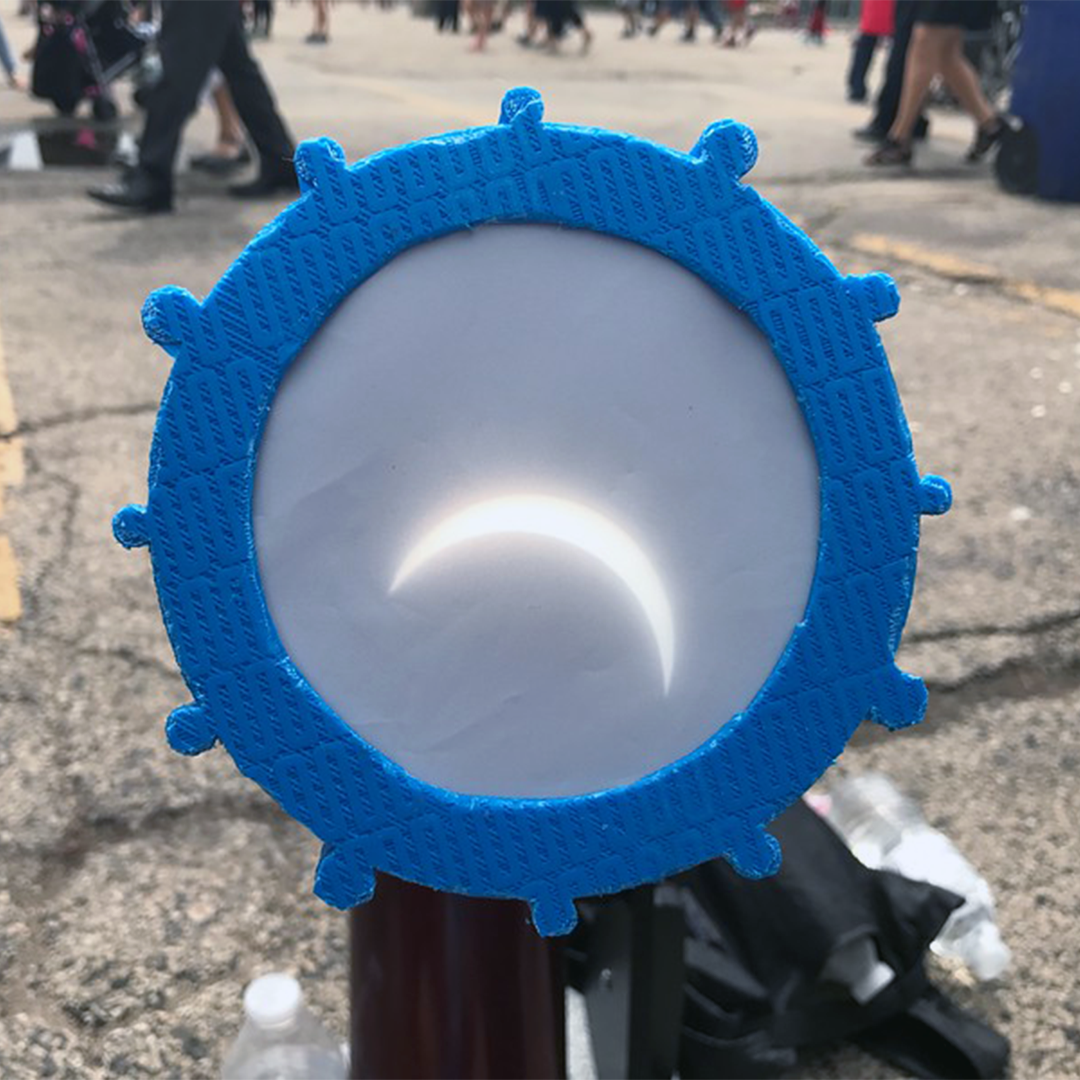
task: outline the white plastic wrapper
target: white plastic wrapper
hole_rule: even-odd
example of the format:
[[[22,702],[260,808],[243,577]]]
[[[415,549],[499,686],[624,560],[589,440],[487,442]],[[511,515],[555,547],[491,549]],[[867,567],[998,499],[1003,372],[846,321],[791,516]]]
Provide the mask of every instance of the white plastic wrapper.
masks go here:
[[[818,549],[819,479],[813,446],[784,372],[758,329],[693,274],[647,248],[596,234],[536,225],[497,225],[427,243],[395,259],[345,300],[291,367],[276,397],[258,455],[254,509],[255,538],[264,593],[285,648],[320,696],[366,740],[421,780],[461,793],[529,798],[577,795],[627,784],[690,753],[750,702],[773,668],[806,606]]]

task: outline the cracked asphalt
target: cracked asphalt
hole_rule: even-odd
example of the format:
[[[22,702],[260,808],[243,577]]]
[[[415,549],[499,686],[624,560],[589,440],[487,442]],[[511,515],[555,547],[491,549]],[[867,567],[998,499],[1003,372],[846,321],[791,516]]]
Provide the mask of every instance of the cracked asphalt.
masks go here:
[[[864,116],[841,100],[847,40],[838,33],[819,51],[782,32],[763,31],[745,54],[659,41],[618,42],[615,17],[598,18],[594,55],[553,58],[520,51],[504,35],[479,59],[404,13],[336,6],[333,42],[323,51],[302,45],[307,9],[281,5],[274,40],[257,47],[296,135],[337,137],[351,158],[418,136],[495,117],[505,87],[528,82],[544,91],[548,118],[616,127],[687,148],[707,122],[728,114],[753,124],[762,146],[751,182],[811,232],[844,271],[887,270],[901,286],[902,312],[882,330],[913,431],[920,468],[949,477],[957,499],[950,515],[925,522],[918,586],[900,662],[930,685],[929,715],[919,728],[891,735],[867,724],[837,766],[846,773],[879,767],[911,792],[991,882],[1015,963],[1002,981],[980,986],[935,961],[940,985],[1011,1036],[1016,1077],[1069,1077],[1080,1071],[1080,952],[1076,825],[1080,817],[1080,478],[1077,461],[1080,397],[1080,208],[1009,199],[995,189],[988,171],[958,165],[969,132],[963,118],[941,113],[914,177],[867,175],[847,134]],[[124,553],[111,541],[110,517],[121,504],[144,499],[148,444],[168,359],[141,335],[139,305],[153,287],[172,282],[204,295],[277,205],[234,206],[206,181],[182,172],[179,213],[143,221],[113,217],[82,197],[92,169],[0,174],[0,527],[17,563],[17,609],[0,605],[0,961],[0,1077],[212,1076],[238,1023],[240,989],[257,972],[295,970],[325,1021],[345,1031],[346,922],[310,896],[317,845],[215,752],[187,761],[166,750],[161,721],[186,696],[159,620],[146,553]],[[895,1075],[850,1048],[808,1057],[797,1076]],[[0,137],[49,115],[46,106],[3,92]],[[213,123],[202,114],[188,128],[187,151],[209,146]],[[17,47],[28,35],[5,2],[3,18]]]

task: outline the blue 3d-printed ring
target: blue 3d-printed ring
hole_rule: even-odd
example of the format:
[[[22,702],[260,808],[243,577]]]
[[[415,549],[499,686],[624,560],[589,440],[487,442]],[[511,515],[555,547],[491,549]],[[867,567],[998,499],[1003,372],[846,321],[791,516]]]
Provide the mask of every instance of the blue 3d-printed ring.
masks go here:
[[[170,714],[166,734],[175,750],[194,755],[221,741],[240,769],[324,841],[315,891],[332,905],[347,909],[372,896],[376,870],[462,894],[525,898],[541,934],[565,933],[575,922],[574,898],[621,890],[723,855],[746,876],[766,875],[778,866],[780,850],[764,827],[820,776],[866,717],[895,729],[921,720],[927,697],[922,681],[899,671],[893,661],[913,588],[920,515],[942,513],[951,501],[946,481],[918,474],[900,403],[874,323],[898,310],[897,290],[885,275],[843,276],[800,230],[740,180],[757,156],[753,133],[732,120],[713,123],[688,155],[607,130],[543,123],[540,95],[525,87],[507,92],[498,124],[422,140],[347,166],[341,148],[325,138],[303,143],[295,157],[303,194],[254,239],[202,304],[178,287],[155,291],[143,307],[145,331],[175,359],[154,432],[147,506],[127,506],[114,518],[115,537],[127,547],[149,545],[164,620],[193,701]],[[251,510],[258,441],[286,368],[344,298],[400,252],[436,237],[491,222],[541,222],[613,235],[652,248],[692,271],[754,321],[786,370],[817,451],[821,488],[819,554],[807,608],[774,669],[749,706],[696,751],[629,786],[577,797],[519,800],[459,795],[419,781],[362,739],[323,702],[286,654],[267,611],[258,573]]]

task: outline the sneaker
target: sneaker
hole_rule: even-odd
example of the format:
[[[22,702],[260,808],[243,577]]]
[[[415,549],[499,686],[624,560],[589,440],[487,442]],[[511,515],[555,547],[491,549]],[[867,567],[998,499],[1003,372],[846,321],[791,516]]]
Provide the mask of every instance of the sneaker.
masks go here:
[[[1007,121],[1001,114],[997,114],[988,125],[979,127],[976,132],[975,139],[965,155],[966,162],[973,164],[982,160],[986,155],[1001,139],[1007,127]]]

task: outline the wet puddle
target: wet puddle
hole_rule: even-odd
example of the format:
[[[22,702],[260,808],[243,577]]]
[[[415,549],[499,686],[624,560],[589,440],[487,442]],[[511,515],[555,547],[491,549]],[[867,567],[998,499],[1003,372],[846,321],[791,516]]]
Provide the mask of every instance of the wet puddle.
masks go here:
[[[136,144],[132,135],[118,126],[86,123],[66,123],[45,125],[0,133],[0,171],[15,172],[32,172],[55,167],[110,167],[135,158]]]

